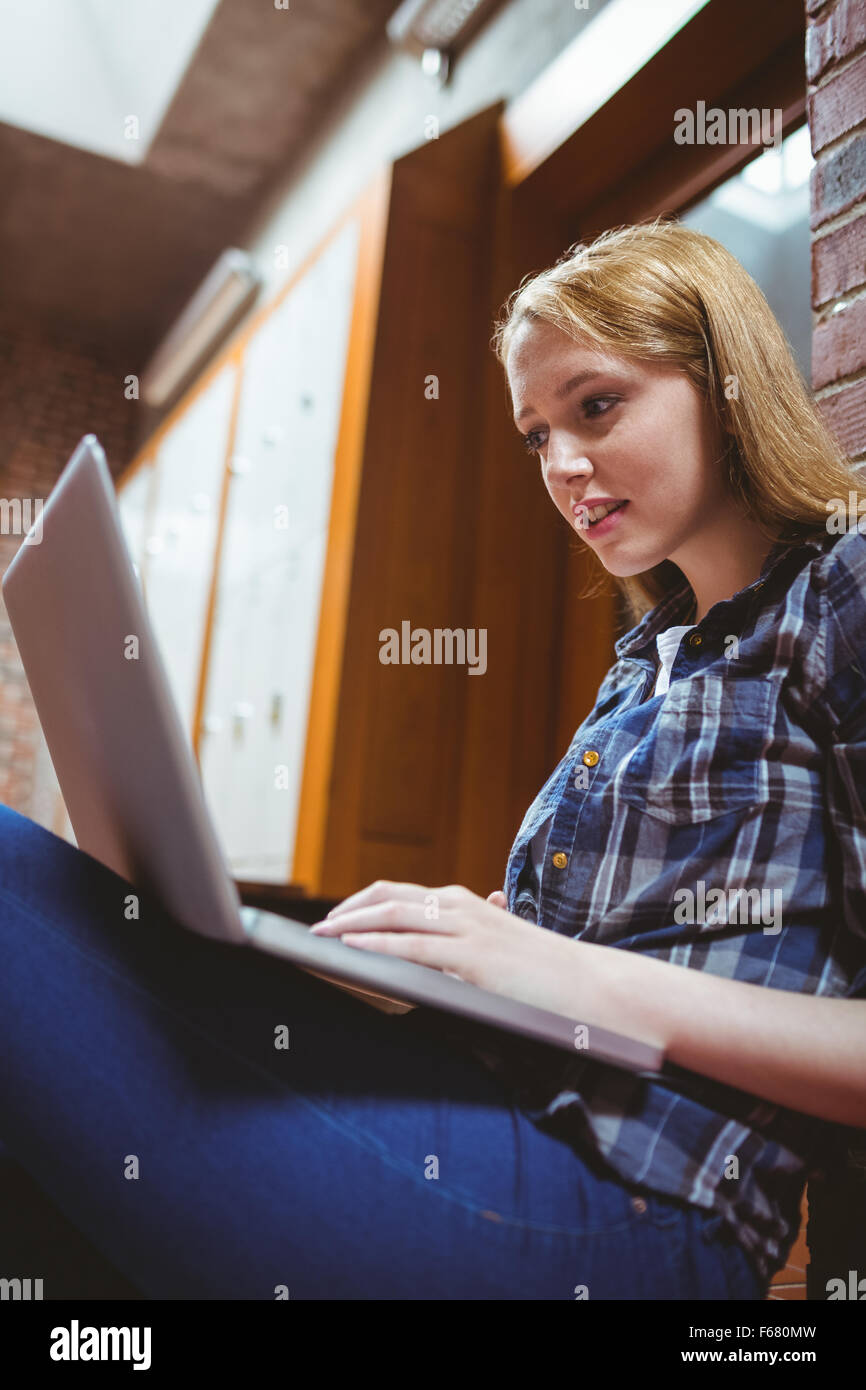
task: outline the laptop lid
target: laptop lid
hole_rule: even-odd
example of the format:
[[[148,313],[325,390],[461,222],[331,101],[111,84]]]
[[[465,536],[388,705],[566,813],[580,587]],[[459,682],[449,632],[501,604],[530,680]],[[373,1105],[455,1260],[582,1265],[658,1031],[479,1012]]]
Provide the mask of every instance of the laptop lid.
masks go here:
[[[102,448],[93,434],[82,439],[2,580],[3,597],[79,847],[149,894],[179,922],[200,934],[238,943],[249,940],[266,951],[357,984],[380,989],[573,1050],[575,1021],[530,1007],[405,960],[359,952],[341,942],[311,937],[305,927],[254,909],[242,909],[205,804],[193,756],[181,724],[124,537],[114,488]],[[592,1026],[589,1054],[636,1071],[658,1071],[663,1064],[663,1051],[655,1046]]]
[[[2,594],[79,848],[151,895],[178,921],[200,934],[237,942],[246,940],[240,916],[240,902],[205,805],[196,766],[178,714],[123,533],[114,487],[103,450],[94,434],[82,438],[2,580]]]

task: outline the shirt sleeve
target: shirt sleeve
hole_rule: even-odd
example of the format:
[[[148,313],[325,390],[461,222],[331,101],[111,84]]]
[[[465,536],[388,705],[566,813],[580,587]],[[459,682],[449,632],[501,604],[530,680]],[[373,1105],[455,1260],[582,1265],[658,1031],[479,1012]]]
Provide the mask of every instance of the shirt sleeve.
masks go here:
[[[821,618],[815,646],[816,665],[820,684],[814,700],[829,730],[826,781],[827,813],[835,847],[834,872],[840,876],[837,898],[846,925],[859,944],[855,957],[860,963],[845,997],[866,997],[866,673],[866,536],[854,530],[841,537],[831,551],[818,593]]]

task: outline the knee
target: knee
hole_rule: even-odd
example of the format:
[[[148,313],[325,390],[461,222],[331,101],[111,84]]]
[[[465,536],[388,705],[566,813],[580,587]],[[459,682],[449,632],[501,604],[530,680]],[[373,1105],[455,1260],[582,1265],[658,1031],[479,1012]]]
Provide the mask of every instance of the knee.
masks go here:
[[[0,862],[4,865],[13,865],[24,857],[44,849],[49,842],[65,843],[30,818],[16,811],[4,803],[0,801]]]

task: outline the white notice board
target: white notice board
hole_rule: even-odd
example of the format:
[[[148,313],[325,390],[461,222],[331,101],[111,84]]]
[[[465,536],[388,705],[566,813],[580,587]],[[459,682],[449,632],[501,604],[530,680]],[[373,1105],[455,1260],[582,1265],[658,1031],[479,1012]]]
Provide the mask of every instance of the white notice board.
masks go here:
[[[333,239],[250,340],[245,356],[199,750],[204,792],[235,876],[281,883],[289,877],[293,855],[325,561],[334,466],[358,254],[359,222],[352,218]]]
[[[200,672],[230,422],[237,367],[228,361],[162,439],[156,460],[156,500],[145,541],[142,567],[145,598],[184,727],[191,741]]]

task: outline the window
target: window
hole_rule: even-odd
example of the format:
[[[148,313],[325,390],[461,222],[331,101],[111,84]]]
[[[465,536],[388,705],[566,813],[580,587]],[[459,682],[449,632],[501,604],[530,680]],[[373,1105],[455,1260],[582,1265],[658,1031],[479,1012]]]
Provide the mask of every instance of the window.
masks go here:
[[[809,180],[812,164],[808,127],[803,126],[783,140],[777,149],[768,149],[681,216],[682,222],[717,239],[733,253],[759,285],[785,331],[806,381],[810,381],[812,332],[810,294]]]

